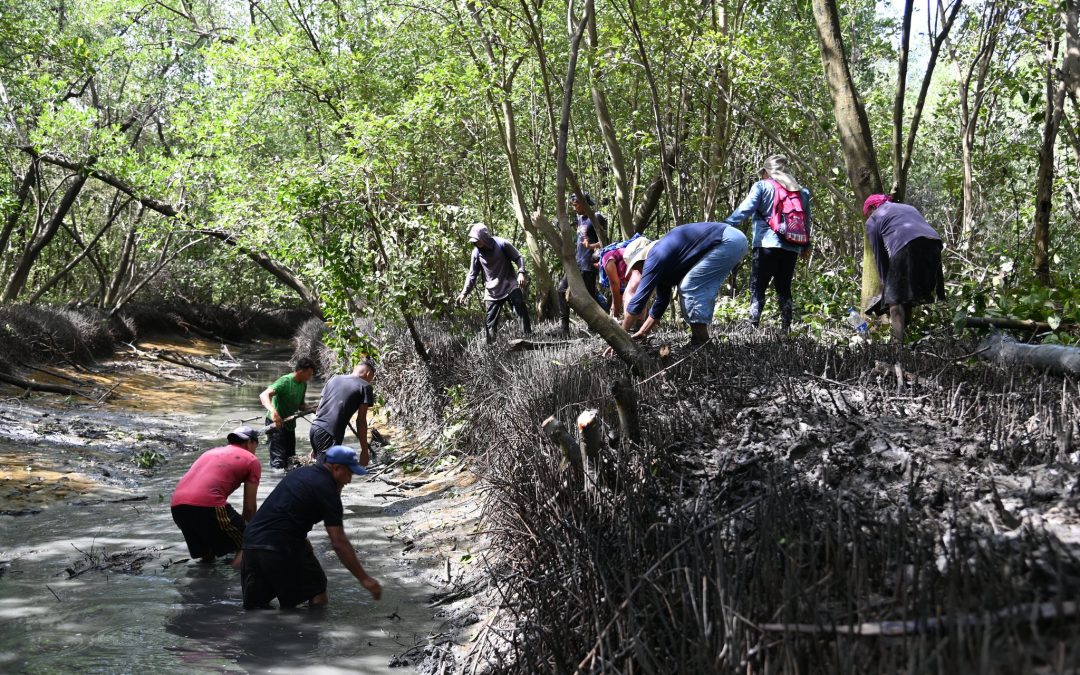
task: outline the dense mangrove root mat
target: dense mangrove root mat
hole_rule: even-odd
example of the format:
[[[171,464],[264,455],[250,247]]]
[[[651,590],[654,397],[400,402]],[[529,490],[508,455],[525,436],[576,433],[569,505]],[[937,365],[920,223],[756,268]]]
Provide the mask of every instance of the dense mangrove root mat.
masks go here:
[[[1080,591],[1080,398],[1076,380],[979,361],[974,342],[926,343],[901,351],[875,346],[835,347],[814,340],[733,329],[695,353],[679,345],[686,336],[662,333],[649,348],[673,345],[660,374],[634,384],[641,442],[619,438],[620,420],[609,386],[628,375],[619,363],[602,358],[598,340],[551,350],[512,353],[466,341],[429,339],[432,354],[459,367],[424,370],[403,355],[398,366],[420,384],[411,390],[413,405],[427,392],[454,392],[440,401],[445,419],[467,418],[459,443],[487,450],[478,470],[485,483],[483,528],[491,542],[483,554],[486,581],[496,594],[467,652],[453,654],[458,672],[1000,672],[1063,672],[1080,667],[1080,620],[1074,606]],[[564,430],[549,437],[541,428],[550,416]],[[599,422],[603,427],[600,452],[590,458]],[[584,474],[569,455],[580,449]],[[589,438],[577,437],[582,419]]]

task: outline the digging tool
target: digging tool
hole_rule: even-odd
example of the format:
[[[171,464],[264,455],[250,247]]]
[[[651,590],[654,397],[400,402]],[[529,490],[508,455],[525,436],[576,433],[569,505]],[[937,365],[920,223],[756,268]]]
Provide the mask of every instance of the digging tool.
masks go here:
[[[309,410],[305,411],[299,412],[282,419],[283,424],[296,419],[305,417],[313,413],[315,410]],[[260,435],[264,435],[269,431],[277,427],[273,422],[263,427],[260,431]]]

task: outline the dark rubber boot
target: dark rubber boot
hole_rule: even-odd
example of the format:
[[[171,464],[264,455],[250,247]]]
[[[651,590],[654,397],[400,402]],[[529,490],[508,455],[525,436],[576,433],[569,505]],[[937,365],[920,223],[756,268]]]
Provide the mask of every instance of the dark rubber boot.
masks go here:
[[[780,307],[782,326],[782,332],[786,334],[790,331],[793,315],[793,302],[789,299],[782,302]]]
[[[709,333],[707,324],[690,324],[691,334],[690,346],[699,346],[709,342]]]
[[[750,308],[750,324],[755,328],[759,327],[761,311],[762,311],[760,304],[751,301]]]

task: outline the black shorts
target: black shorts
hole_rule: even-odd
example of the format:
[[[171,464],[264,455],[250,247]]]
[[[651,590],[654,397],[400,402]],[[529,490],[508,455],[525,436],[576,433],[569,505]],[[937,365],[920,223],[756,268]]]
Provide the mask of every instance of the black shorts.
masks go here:
[[[241,566],[243,601],[245,609],[268,608],[271,600],[277,597],[280,609],[291,609],[327,591],[327,578],[312,550],[306,546],[302,551],[290,553],[259,549],[245,549]]]
[[[210,507],[186,505],[176,505],[171,508],[174,521],[183,533],[191,558],[201,558],[223,555],[241,550],[245,522],[230,504],[219,507]]]
[[[332,434],[321,427],[312,425],[309,430],[309,440],[314,454],[318,457],[324,455],[329,448],[341,443]]]

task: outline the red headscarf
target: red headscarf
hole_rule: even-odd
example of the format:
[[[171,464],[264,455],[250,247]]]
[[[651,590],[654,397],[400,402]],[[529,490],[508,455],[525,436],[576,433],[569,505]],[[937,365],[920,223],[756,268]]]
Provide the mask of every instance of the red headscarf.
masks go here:
[[[865,201],[863,206],[864,216],[869,217],[871,209],[874,209],[887,202],[892,202],[893,200],[892,196],[887,194],[871,194]]]

